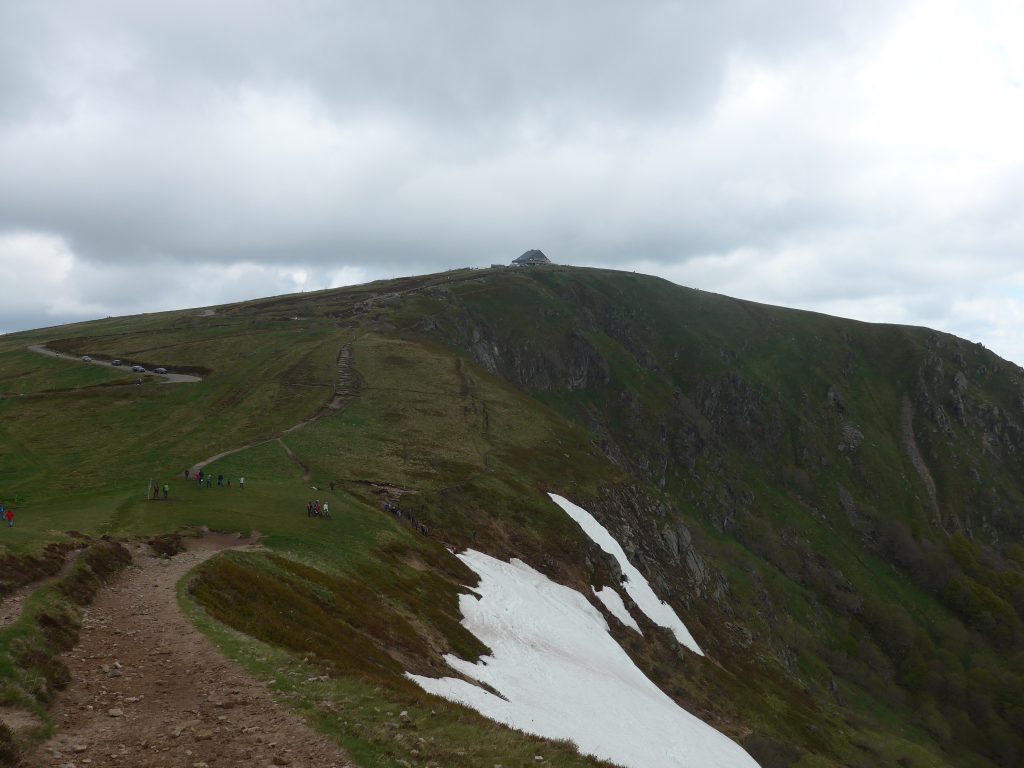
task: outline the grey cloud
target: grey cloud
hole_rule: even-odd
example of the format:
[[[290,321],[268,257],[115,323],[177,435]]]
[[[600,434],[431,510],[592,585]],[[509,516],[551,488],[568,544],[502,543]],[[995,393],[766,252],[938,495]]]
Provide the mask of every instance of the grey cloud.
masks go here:
[[[523,145],[570,146],[588,123],[609,130],[646,131],[649,124],[696,119],[713,102],[730,55],[788,56],[826,40],[842,46],[850,18],[827,4],[799,0],[767,9],[745,3],[654,3],[632,8],[610,3],[332,3],[234,3],[5,5],[4,72],[17,73],[4,83],[4,104],[32,104],[6,124],[7,153],[0,152],[10,182],[0,187],[0,227],[57,230],[87,259],[108,263],[169,258],[191,262],[230,257],[277,261],[286,253],[332,260],[371,252],[390,264],[409,263],[409,249],[442,258],[484,251],[497,230],[540,231],[558,241],[561,227],[537,210],[474,209],[474,189],[442,190],[469,200],[466,210],[452,211],[435,189],[402,198],[433,167],[478,169],[464,183],[476,187],[512,185],[520,195],[543,197],[553,186],[557,219],[576,220],[583,190],[539,170],[533,179],[510,178],[513,168],[487,168],[488,158],[514,155]],[[347,121],[378,118],[394,126],[405,154],[392,160],[385,152],[364,169],[329,168],[333,158],[293,158],[259,144],[241,145],[225,132],[225,121],[243,120],[238,101],[245,92],[307,96],[310,120]],[[696,226],[667,254],[726,243]],[[476,240],[460,230],[461,222],[484,219],[492,225]],[[569,224],[564,240],[587,245],[586,223]],[[597,242],[579,258],[604,258]],[[672,228],[646,239],[678,239]],[[610,198],[619,179],[612,177],[604,194]],[[629,156],[602,160],[629,163]]]
[[[737,50],[756,56],[790,56],[804,47],[820,44],[840,45],[850,32],[852,10],[844,4],[794,0],[769,6],[738,0],[720,3],[658,2],[635,5],[581,1],[560,3],[444,2],[428,3],[388,0],[368,5],[359,2],[237,3],[180,2],[172,4],[118,2],[38,4],[12,3],[4,15],[12,45],[40,47],[41,55],[19,58],[20,68],[34,74],[33,86],[47,81],[47,64],[63,82],[50,84],[51,97],[60,97],[73,67],[80,70],[71,80],[110,96],[108,89],[124,89],[119,97],[156,103],[183,90],[192,98],[247,82],[307,83],[342,110],[385,106],[436,115],[492,115],[504,105],[514,109],[567,99],[570,106],[607,103],[616,113],[650,104],[659,111],[674,103],[696,103],[712,94],[723,60]],[[864,3],[854,18],[883,14],[887,3]]]

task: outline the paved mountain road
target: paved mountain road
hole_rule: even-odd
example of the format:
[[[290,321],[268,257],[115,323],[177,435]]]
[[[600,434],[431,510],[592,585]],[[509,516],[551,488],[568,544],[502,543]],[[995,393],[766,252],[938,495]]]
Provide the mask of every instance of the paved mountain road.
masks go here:
[[[194,473],[214,462],[231,455],[277,440],[289,457],[303,470],[303,480],[309,480],[309,466],[305,463],[280,439],[284,436],[326,417],[343,409],[358,395],[360,387],[360,378],[353,365],[352,344],[347,344],[339,352],[336,362],[336,375],[332,399],[313,415],[269,437],[223,451],[195,463],[190,468],[190,472]]]
[[[93,359],[89,361],[84,361],[79,357],[54,351],[41,344],[39,345],[29,345],[28,350],[45,356],[64,359],[85,364],[106,366],[127,372],[131,371],[131,363],[120,366],[114,366],[108,361]],[[175,373],[156,374],[147,369],[147,374],[163,378],[165,383],[193,383],[203,381],[200,377],[192,375]]]

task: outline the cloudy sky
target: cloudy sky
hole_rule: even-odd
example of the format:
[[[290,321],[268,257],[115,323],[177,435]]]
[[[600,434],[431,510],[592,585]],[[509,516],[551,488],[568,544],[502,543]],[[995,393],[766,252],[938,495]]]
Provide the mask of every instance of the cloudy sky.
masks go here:
[[[510,259],[535,246],[560,263],[636,269],[709,291],[873,321],[920,324],[958,333],[1024,365],[1024,12],[1020,0],[735,0],[625,3],[596,0],[297,2],[179,0],[175,2],[3,0],[0,4],[0,332],[110,315],[208,304]]]

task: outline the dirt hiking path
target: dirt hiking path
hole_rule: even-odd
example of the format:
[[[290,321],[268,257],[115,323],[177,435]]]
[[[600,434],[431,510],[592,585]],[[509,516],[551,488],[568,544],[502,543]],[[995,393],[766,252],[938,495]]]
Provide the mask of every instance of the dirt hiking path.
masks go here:
[[[195,463],[189,469],[193,475],[214,462],[226,457],[276,440],[282,446],[289,457],[303,470],[303,480],[309,480],[310,468],[299,459],[281,438],[288,434],[307,426],[343,409],[358,395],[361,381],[359,375],[354,368],[352,357],[352,346],[350,342],[341,349],[336,361],[337,371],[332,399],[312,416],[282,430],[273,436],[224,451]]]
[[[73,680],[51,709],[57,732],[52,739],[33,748],[23,759],[23,766],[154,768],[214,768],[234,766],[313,768],[353,765],[340,749],[276,702],[262,685],[253,680],[238,665],[224,658],[183,616],[176,601],[175,585],[188,570],[226,548],[251,548],[251,543],[233,536],[212,534],[189,542],[190,550],[169,560],[152,556],[147,546],[139,544],[132,551],[134,564],[102,591],[87,612],[79,645],[65,656]]]

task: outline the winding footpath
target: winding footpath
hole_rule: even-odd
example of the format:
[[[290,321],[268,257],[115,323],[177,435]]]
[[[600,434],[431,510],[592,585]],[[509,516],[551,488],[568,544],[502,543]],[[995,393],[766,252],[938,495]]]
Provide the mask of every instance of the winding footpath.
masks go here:
[[[224,457],[275,441],[280,443],[289,457],[302,469],[304,480],[309,478],[309,468],[281,441],[282,437],[341,410],[357,396],[360,383],[359,376],[352,365],[352,345],[347,343],[340,351],[337,360],[337,372],[332,399],[312,416],[269,437],[224,451],[197,462],[190,468],[190,472],[195,472]],[[41,344],[28,346],[28,350],[45,356],[64,359],[85,364],[101,365],[117,368],[108,361],[98,360],[83,361],[79,358],[57,352]],[[165,383],[193,383],[203,381],[200,377],[188,374],[167,373],[159,375],[147,370],[146,374],[163,377]]]
[[[142,543],[133,548],[133,564],[104,589],[87,612],[79,644],[64,657],[73,681],[51,709],[57,734],[28,751],[21,764],[30,768],[48,766],[158,768],[285,765],[294,768],[347,767],[353,764],[340,748],[276,701],[265,686],[253,680],[239,665],[227,659],[183,616],[176,599],[176,584],[188,571],[224,549],[250,549],[256,546],[249,540],[222,534],[208,534],[201,539],[191,540],[189,550],[168,560],[153,556]]]
[[[291,426],[267,438],[224,451],[197,462],[189,468],[192,474],[227,456],[275,441],[279,442],[286,453],[302,470],[304,479],[309,480],[309,469],[281,439],[286,435],[316,422],[345,408],[358,394],[360,386],[360,378],[353,365],[351,344],[347,344],[340,351],[336,362],[337,372],[332,399],[317,412],[310,417]]]
[[[52,738],[32,746],[19,763],[27,768],[215,768],[233,766],[288,766],[292,768],[349,768],[355,764],[342,749],[276,700],[264,683],[256,681],[240,666],[227,658],[183,615],[176,597],[177,584],[191,570],[223,550],[251,550],[259,545],[233,535],[211,534],[189,541],[188,551],[169,559],[157,557],[142,542],[131,545],[133,563],[101,590],[85,615],[78,644],[62,657],[70,672],[70,685],[56,698],[50,713],[55,726]],[[194,472],[223,457],[276,440],[309,478],[309,470],[281,438],[344,409],[358,395],[363,383],[353,364],[353,350],[351,342],[339,351],[333,398],[312,416],[267,438],[219,453],[193,465]],[[0,623],[17,618],[24,598],[40,586],[39,582],[8,598],[0,611]],[[28,346],[33,353],[85,364],[112,366],[108,360],[85,360],[38,345]],[[40,725],[23,712],[0,712],[0,720],[18,730]],[[146,372],[169,383],[194,383],[203,380],[190,374]],[[420,287],[393,295],[419,292]]]
[[[251,549],[258,545],[231,535],[211,534],[189,542],[189,550],[170,559],[153,556],[146,544],[137,543],[132,550],[133,564],[101,591],[86,613],[79,643],[63,657],[72,681],[50,710],[56,727],[54,737],[29,749],[20,764],[27,767],[96,768],[111,766],[138,768],[209,768],[244,765],[302,768],[347,768],[353,764],[344,751],[278,702],[240,666],[224,657],[182,614],[176,598],[176,584],[193,568],[225,549]],[[313,416],[265,440],[218,454],[195,465],[196,470],[222,457],[273,440],[343,409],[358,393],[360,382],[352,363],[351,344],[340,350],[332,400]],[[23,595],[6,606],[9,621],[18,616]],[[16,729],[18,712],[0,712],[0,718]],[[200,381],[197,377],[168,373],[168,382]],[[71,358],[35,344],[31,351],[50,356]],[[304,465],[281,441],[292,460]],[[29,719],[20,725],[28,727],[39,724]],[[38,582],[25,590],[26,595],[40,586]]]

